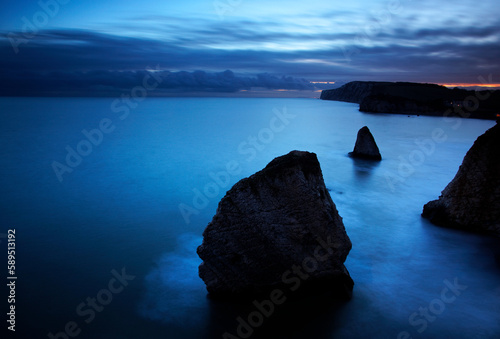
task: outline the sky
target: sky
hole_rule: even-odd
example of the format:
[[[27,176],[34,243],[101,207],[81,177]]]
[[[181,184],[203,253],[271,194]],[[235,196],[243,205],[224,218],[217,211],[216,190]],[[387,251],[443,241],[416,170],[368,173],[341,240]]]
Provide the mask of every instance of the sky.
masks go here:
[[[328,1],[214,0],[155,1],[103,0],[99,1],[83,0],[3,0],[0,6],[0,91],[2,95],[66,91],[91,93],[133,86],[152,69],[162,74],[161,88],[166,91],[233,92],[258,88],[277,90],[314,91],[355,80],[404,81],[468,85],[483,83],[500,83],[500,3],[496,0],[475,1],[467,0],[372,0]]]

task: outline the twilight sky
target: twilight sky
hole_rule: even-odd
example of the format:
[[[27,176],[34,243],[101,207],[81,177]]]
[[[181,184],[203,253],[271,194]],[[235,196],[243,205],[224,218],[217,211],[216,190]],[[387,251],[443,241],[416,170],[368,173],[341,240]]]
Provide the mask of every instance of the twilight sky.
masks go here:
[[[328,86],[309,82],[344,82],[354,80],[412,81],[452,84],[480,84],[479,76],[500,84],[500,2],[496,0],[384,0],[355,0],[345,1],[327,0],[289,1],[253,0],[191,0],[178,1],[78,0],[3,0],[0,9],[0,92],[10,94],[68,90],[88,92],[132,86],[148,67],[166,70],[163,88],[168,90],[217,91],[233,92],[254,87],[273,89],[320,89]]]

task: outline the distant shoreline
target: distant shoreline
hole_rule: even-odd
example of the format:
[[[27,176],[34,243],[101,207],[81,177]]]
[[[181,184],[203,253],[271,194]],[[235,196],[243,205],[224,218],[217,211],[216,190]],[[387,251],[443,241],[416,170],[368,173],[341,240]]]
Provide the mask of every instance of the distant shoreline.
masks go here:
[[[345,102],[358,103],[360,112],[436,116],[447,116],[493,120],[500,118],[500,90],[489,90],[475,91],[455,88],[450,89],[440,85],[402,82],[370,82],[354,81],[335,89],[323,90],[320,99]]]
[[[220,92],[164,92],[155,90],[148,93],[147,97],[153,98],[173,98],[177,97],[181,98],[208,98],[212,97],[217,98],[298,98],[319,99],[319,92],[315,91],[301,90],[282,90],[256,91]],[[18,94],[12,93],[0,94],[0,98],[4,97],[19,98],[34,97],[41,98],[45,97],[50,98],[116,98],[131,91],[125,89],[122,91],[87,93],[70,92],[62,93],[39,92]]]

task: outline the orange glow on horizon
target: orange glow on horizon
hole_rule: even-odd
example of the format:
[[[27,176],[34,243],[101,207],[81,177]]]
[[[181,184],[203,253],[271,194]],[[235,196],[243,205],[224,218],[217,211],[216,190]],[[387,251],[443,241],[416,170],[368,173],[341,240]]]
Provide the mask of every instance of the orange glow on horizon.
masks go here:
[[[450,83],[452,84],[444,83],[439,83],[439,85],[447,87],[480,87],[491,88],[500,87],[500,83],[494,84],[490,84],[478,83],[480,84],[474,83]]]

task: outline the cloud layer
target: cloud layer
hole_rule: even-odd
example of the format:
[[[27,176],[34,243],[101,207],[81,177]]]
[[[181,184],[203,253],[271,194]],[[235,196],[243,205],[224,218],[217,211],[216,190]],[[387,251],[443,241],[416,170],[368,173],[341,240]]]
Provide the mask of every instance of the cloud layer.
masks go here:
[[[54,71],[48,72],[26,71],[22,72],[4,71],[3,80],[0,84],[0,92],[7,96],[73,95],[80,96],[116,96],[125,92],[129,92],[137,86],[141,87],[154,86],[154,95],[169,95],[192,92],[201,93],[217,92],[232,93],[259,88],[269,90],[307,90],[312,91],[332,87],[321,84],[314,84],[302,78],[296,78],[289,76],[277,76],[266,73],[258,74],[254,76],[237,76],[230,70],[220,72],[208,73],[200,70],[191,72],[183,71],[176,72],[164,71],[158,71],[149,67],[147,70],[131,71],[105,71],[101,70],[84,72],[80,71]]]
[[[484,14],[499,6],[494,1],[475,5],[470,1],[462,0],[450,5],[444,4],[438,12],[436,6],[425,0],[417,6],[412,2],[396,1],[382,5],[371,5],[370,10],[363,11],[348,8],[315,14],[283,15],[277,20],[264,16],[256,18],[236,17],[226,20],[217,20],[213,17],[186,18],[160,15],[140,15],[104,26],[100,29],[64,28],[40,29],[34,33],[25,29],[4,33],[0,41],[0,70],[3,80],[1,85],[2,93],[68,89],[86,91],[127,88],[135,84],[148,67],[170,71],[161,88],[171,91],[214,91],[231,92],[257,87],[272,89],[318,89],[307,81],[326,81],[375,80],[453,83],[477,83],[480,76],[486,78],[491,74],[494,82],[500,82],[500,18]]]

